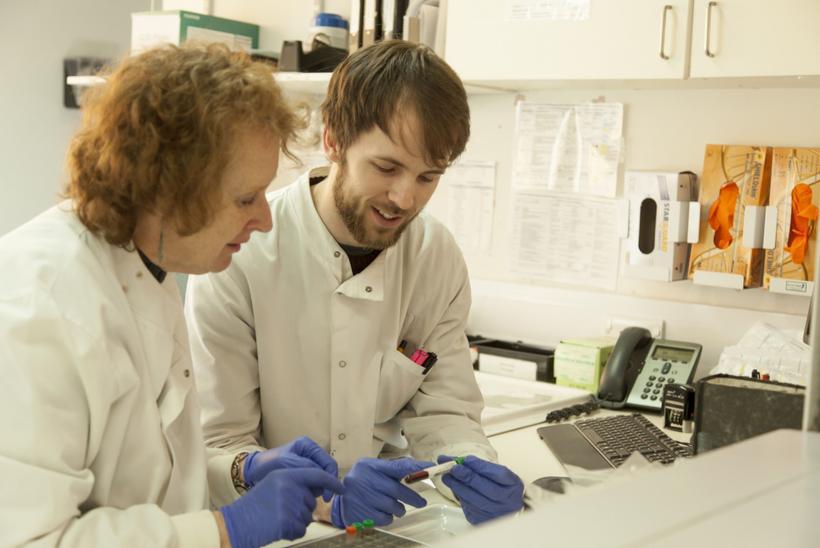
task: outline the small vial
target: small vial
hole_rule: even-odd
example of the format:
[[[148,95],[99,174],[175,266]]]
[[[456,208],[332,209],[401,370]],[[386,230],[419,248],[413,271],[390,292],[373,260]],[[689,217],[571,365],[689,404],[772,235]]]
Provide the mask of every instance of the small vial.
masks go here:
[[[464,463],[464,457],[456,457],[451,461],[429,467],[428,468],[407,474],[401,481],[406,484],[411,484],[422,480],[431,478],[448,472],[455,466]]]

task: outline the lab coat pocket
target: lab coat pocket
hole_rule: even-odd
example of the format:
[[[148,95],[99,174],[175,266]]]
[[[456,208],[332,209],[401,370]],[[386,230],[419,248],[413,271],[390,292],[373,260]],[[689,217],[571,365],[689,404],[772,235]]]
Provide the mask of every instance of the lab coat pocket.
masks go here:
[[[423,367],[413,362],[398,350],[390,349],[382,358],[375,412],[375,423],[377,424],[385,422],[393,418],[413,397],[424,380]]]

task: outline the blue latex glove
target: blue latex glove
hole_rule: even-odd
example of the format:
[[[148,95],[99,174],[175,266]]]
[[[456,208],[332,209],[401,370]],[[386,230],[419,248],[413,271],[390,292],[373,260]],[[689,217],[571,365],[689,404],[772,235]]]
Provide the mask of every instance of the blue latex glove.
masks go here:
[[[462,465],[457,465],[442,477],[442,482],[451,489],[462,506],[466,519],[472,524],[478,524],[500,516],[519,511],[523,506],[524,485],[519,477],[506,467],[471,456],[466,456]],[[452,460],[451,456],[439,456],[438,462],[441,463]]]
[[[253,487],[271,471],[292,468],[306,468],[317,467],[338,478],[338,466],[335,460],[321,447],[308,437],[300,437],[283,446],[263,451],[259,451],[249,454],[244,461],[243,470],[244,481]],[[329,492],[324,492],[324,500],[328,502],[333,494]]]
[[[408,487],[399,482],[407,474],[432,466],[434,463],[406,458],[394,460],[386,460],[370,458],[363,458],[356,462],[343,480],[346,490],[345,494],[333,498],[331,518],[334,526],[342,528],[355,522],[371,519],[379,526],[391,523],[394,516],[401,517],[406,513],[402,502],[421,508],[427,504],[425,499]]]
[[[316,504],[316,499],[325,489],[339,494],[344,493],[344,488],[337,478],[313,466],[311,468],[277,470],[269,473],[246,494],[234,502],[221,508],[232,548],[256,548],[281,539],[291,540],[302,537],[305,533],[307,525],[312,521],[312,514]]]

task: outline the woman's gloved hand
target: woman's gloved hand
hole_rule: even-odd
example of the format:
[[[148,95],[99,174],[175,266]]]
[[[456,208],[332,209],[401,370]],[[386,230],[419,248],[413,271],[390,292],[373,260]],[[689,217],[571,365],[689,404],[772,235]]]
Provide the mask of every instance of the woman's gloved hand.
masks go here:
[[[249,454],[245,459],[243,467],[244,480],[251,488],[272,471],[292,468],[307,468],[318,467],[334,477],[338,477],[338,466],[335,460],[321,447],[308,437],[300,437],[283,446]],[[326,501],[330,500],[332,493],[326,492],[323,497]]]
[[[344,495],[337,495],[333,498],[331,515],[333,525],[340,528],[367,519],[372,519],[376,525],[386,525],[392,522],[394,516],[401,517],[406,513],[402,502],[420,508],[426,505],[426,500],[417,493],[399,481],[408,474],[432,466],[431,462],[405,458],[394,460],[386,460],[371,458],[363,458],[356,462],[343,480],[346,491]]]
[[[242,497],[221,509],[232,548],[255,548],[266,545],[278,540],[292,540],[302,537],[305,533],[307,525],[312,522],[312,513],[316,505],[316,499],[324,490],[339,494],[345,493],[344,487],[337,478],[316,467],[280,469],[270,472]]]
[[[460,503],[468,521],[474,525],[521,510],[523,506],[524,485],[520,478],[506,467],[472,456],[466,456],[462,464],[457,465],[442,477],[443,483],[449,487]],[[447,456],[439,456],[438,463],[454,460]]]

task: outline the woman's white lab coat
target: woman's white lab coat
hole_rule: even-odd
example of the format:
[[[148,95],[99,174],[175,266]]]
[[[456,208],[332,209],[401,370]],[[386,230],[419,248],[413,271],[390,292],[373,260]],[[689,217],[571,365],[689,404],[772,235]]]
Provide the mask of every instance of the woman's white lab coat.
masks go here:
[[[300,180],[270,196],[273,231],[256,235],[223,273],[194,277],[189,283],[186,311],[203,416],[203,429],[210,449],[209,480],[213,500],[224,503],[237,497],[228,475],[233,454],[243,448],[278,445],[305,434],[327,449],[343,471],[361,457],[380,455],[386,443],[402,445],[399,424],[404,430],[410,450],[416,458],[433,459],[439,454],[472,454],[493,460],[496,455],[479,426],[483,401],[472,370],[464,331],[471,299],[466,267],[454,239],[440,223],[422,213],[406,228],[398,243],[381,253],[365,270],[354,276],[345,253],[325,227],[312,202],[307,173]],[[396,349],[402,339],[437,353],[439,360],[428,373]]]
[[[50,210],[0,239],[0,538],[0,546],[30,543],[39,546],[217,546],[218,538],[215,522],[207,509],[206,460],[180,299],[173,275],[159,285],[136,254],[108,244],[88,232],[66,204]]]

